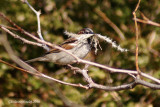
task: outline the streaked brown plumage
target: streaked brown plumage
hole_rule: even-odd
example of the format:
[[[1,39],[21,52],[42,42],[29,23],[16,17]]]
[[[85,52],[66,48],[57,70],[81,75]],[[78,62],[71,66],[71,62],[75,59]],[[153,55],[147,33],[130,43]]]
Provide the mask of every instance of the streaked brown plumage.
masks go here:
[[[51,62],[62,65],[71,64],[75,63],[75,61],[76,61],[74,57],[65,52],[58,49],[52,49],[48,52],[44,55],[44,56],[36,58],[26,61],[27,62],[42,61]],[[67,50],[73,54],[80,58],[84,58],[88,53],[91,49],[91,44],[88,42],[92,41],[88,39],[91,39],[89,38],[86,40],[82,42],[79,42],[77,38],[76,37],[72,37],[70,38],[65,41],[60,45],[59,46]],[[92,30],[88,28],[85,28],[81,30],[76,34],[93,34],[93,31]]]

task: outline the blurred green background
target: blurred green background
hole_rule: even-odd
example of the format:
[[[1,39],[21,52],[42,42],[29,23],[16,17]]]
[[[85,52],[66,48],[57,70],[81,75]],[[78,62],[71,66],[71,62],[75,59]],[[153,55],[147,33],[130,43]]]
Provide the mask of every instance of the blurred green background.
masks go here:
[[[94,32],[106,35],[114,40],[124,48],[131,50],[126,53],[122,53],[113,48],[108,44],[104,42],[100,43],[103,49],[98,51],[98,55],[94,55],[94,49],[85,59],[116,68],[135,70],[135,29],[132,12],[135,8],[138,1],[136,0],[29,0],[30,4],[37,10],[41,10],[42,13],[40,18],[41,22],[42,32],[45,39],[46,40],[52,43],[59,44],[63,42],[67,37],[62,33],[66,30],[70,32],[77,32],[81,29],[87,27],[91,28]],[[87,90],[75,87],[63,85],[58,83],[49,84],[36,77],[26,73],[23,73],[0,63],[0,106],[15,107],[39,106],[44,107],[57,107],[69,106],[68,102],[71,102],[73,106],[109,107],[123,106],[130,107],[138,107],[142,106],[149,107],[158,107],[160,104],[160,91],[150,89],[140,85],[133,89],[114,92],[107,92],[102,90],[92,89]],[[141,71],[151,75],[157,78],[160,78],[160,28],[150,25],[140,23],[138,24],[139,32],[139,66]],[[0,11],[4,13],[7,17],[27,31],[35,35],[37,31],[37,23],[35,15],[27,5],[22,3],[20,0],[0,0]],[[76,83],[87,84],[82,76],[83,75],[75,74],[72,71],[66,70],[61,66],[55,65],[54,63],[38,62],[31,63],[31,65],[45,74],[64,81],[72,83]],[[96,83],[108,86],[114,86],[132,82],[133,80],[130,76],[123,74],[110,74],[105,70],[90,66],[89,69],[89,74]],[[45,50],[36,46],[28,45],[8,35],[9,42],[16,53],[21,59],[26,60],[40,56],[44,54]],[[141,13],[151,20],[160,23],[160,0],[142,0],[140,6],[137,12],[137,17],[142,19]],[[102,12],[123,32],[125,39],[121,38],[115,31],[100,15],[100,11]],[[1,43],[0,45],[0,58],[14,65],[16,65],[9,57]],[[11,103],[8,101],[16,101],[22,100],[27,101],[38,101],[41,103]],[[0,18],[0,24],[6,25],[10,26],[4,19]],[[14,32],[24,37],[28,38],[19,32]],[[79,65],[74,65],[83,68],[83,64]],[[150,83],[152,81],[142,78]]]

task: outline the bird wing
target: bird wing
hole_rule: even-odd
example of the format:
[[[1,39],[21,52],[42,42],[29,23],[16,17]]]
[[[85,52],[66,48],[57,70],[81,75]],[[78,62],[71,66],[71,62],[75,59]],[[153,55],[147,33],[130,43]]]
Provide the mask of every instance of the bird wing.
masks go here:
[[[73,43],[77,41],[77,39],[74,38],[70,38],[65,41],[62,44],[59,45],[61,47],[67,50],[72,49],[74,46],[71,43]],[[49,52],[47,52],[46,54],[49,54],[49,53],[57,53],[60,52],[61,50],[54,48],[49,51]],[[70,44],[69,43],[70,43]]]

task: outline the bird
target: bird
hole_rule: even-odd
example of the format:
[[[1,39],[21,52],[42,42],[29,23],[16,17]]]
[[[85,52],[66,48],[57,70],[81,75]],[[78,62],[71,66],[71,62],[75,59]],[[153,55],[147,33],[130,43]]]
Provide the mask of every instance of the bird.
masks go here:
[[[79,58],[83,59],[91,50],[93,44],[92,39],[92,37],[90,37],[86,39],[83,40],[83,42],[79,42],[80,40],[75,36],[76,37],[71,37],[66,40],[61,44],[59,46],[67,50],[71,53]],[[52,48],[54,49],[52,49],[44,55],[40,57],[36,58],[26,61],[28,63],[38,61],[48,62],[52,62],[56,64],[63,65],[71,64],[76,63],[76,59],[71,55],[65,52],[58,49]],[[93,30],[89,28],[84,28],[80,30],[77,34],[79,36],[81,36],[81,34],[94,34]]]

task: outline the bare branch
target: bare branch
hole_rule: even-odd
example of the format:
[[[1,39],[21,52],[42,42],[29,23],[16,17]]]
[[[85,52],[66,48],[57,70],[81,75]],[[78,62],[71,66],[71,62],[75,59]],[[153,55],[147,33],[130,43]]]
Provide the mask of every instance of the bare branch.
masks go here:
[[[83,76],[89,84],[90,85],[86,86],[79,84],[74,84],[61,81],[41,73],[29,65],[24,62],[16,56],[15,55],[13,51],[9,45],[8,41],[4,39],[2,41],[3,44],[10,56],[13,61],[23,68],[27,70],[27,71],[19,69],[19,68],[12,66],[13,68],[18,69],[22,71],[27,72],[34,75],[34,73],[39,75],[37,75],[37,76],[49,79],[50,80],[55,81],[62,84],[78,87],[85,88],[85,89],[92,88],[102,89],[107,91],[111,91],[128,89],[132,88],[139,84],[149,87],[153,89],[160,89],[160,85],[149,83],[145,81],[139,79],[134,76],[136,73],[136,75],[140,75],[147,78],[152,80],[160,84],[160,80],[153,77],[140,71],[138,65],[138,32],[137,21],[135,20],[136,36],[136,71],[134,70],[130,70],[118,69],[112,68],[107,66],[92,62],[84,60],[81,59],[64,49],[58,46],[57,46],[45,41],[44,40],[41,34],[40,22],[39,15],[40,17],[40,12],[38,12],[29,4],[27,0],[25,0],[25,3],[35,12],[37,16],[38,26],[38,32],[37,32],[41,39],[37,38],[33,35],[32,35],[14,23],[9,19],[7,17],[0,13],[0,17],[1,16],[15,27],[20,31],[35,40],[39,43],[44,44],[52,48],[56,48],[66,52],[67,53],[71,55],[75,58],[77,63],[81,63],[94,66],[108,70],[112,73],[124,73],[132,76],[133,77],[134,77],[135,81],[131,83],[123,85],[113,87],[101,85],[94,83],[87,73],[87,65],[86,68],[82,70],[78,68],[76,69],[72,69],[82,74]],[[1,26],[2,29],[10,34],[15,37],[17,37],[23,41],[26,41],[25,39],[18,36],[11,32],[7,29],[5,27]],[[136,8],[133,13],[135,19],[136,19],[136,12],[139,6],[140,2],[140,0],[139,1]],[[0,62],[4,63],[4,62],[0,60]],[[9,65],[10,64],[5,63],[5,64]],[[31,42],[30,40],[31,44],[34,44]],[[43,48],[45,49],[44,45]],[[27,43],[29,41],[25,42]]]
[[[72,56],[75,56],[77,58],[79,63],[87,64],[101,68],[111,71],[113,73],[118,73],[133,74],[137,74],[137,71],[131,70],[118,69],[112,68],[107,66],[92,62],[84,60],[83,60],[79,58],[74,55]],[[57,47],[57,48],[61,49],[61,47],[55,46],[54,46],[50,43],[45,41],[41,41],[40,39],[36,38],[32,35],[29,33],[25,31],[24,32],[24,33],[34,38],[41,43],[45,43],[50,46],[53,47]],[[160,80],[153,77],[147,74],[143,73],[141,73],[141,75],[156,82],[160,84]],[[66,51],[66,50],[62,48],[62,51]],[[71,52],[70,54],[72,55]]]
[[[5,27],[1,25],[0,24],[0,28],[4,30],[4,31],[8,33],[15,38],[19,39],[25,43],[28,44],[38,46],[43,48],[43,45],[39,43],[31,41],[28,40],[24,38],[19,36],[19,35],[13,33],[8,29]]]
[[[54,44],[52,44],[48,42],[44,41],[29,33],[17,25],[8,18],[2,13],[0,11],[0,16],[4,18],[6,20],[12,25],[17,28],[20,32],[30,37],[35,40],[39,43],[48,45],[49,47],[58,49],[67,53],[75,58],[77,62],[79,62],[79,58],[78,57],[74,55],[70,52],[61,47],[57,46]],[[45,46],[43,45],[44,50],[45,48]]]
[[[113,86],[108,86],[100,85],[94,82],[93,81],[91,77],[89,77],[88,73],[87,75],[87,71],[86,69],[82,69],[81,71],[81,69],[76,67],[73,67],[70,65],[67,66],[71,68],[70,69],[75,71],[83,75],[83,76],[88,84],[89,88],[93,88],[100,89],[107,91],[117,91],[121,90],[134,88],[136,85],[140,84],[153,89],[160,89],[160,85],[149,83],[145,81],[135,78],[135,81],[131,83],[123,85],[117,86],[115,86],[111,87]]]
[[[133,74],[137,75],[138,74],[137,71],[131,70],[119,69],[113,68],[100,64],[88,61],[80,59],[79,62],[80,63],[88,64],[94,66],[104,69],[108,70],[112,73],[122,73],[129,74]],[[141,76],[145,77],[154,81],[160,84],[160,80],[153,77],[149,75],[142,72],[141,71]]]
[[[152,21],[150,20],[144,20],[136,18],[137,19],[133,19],[136,20],[138,22],[148,24],[155,26],[160,27],[160,24]]]
[[[28,0],[24,0],[24,1],[36,15],[37,17],[37,22],[38,28],[37,33],[39,37],[42,41],[45,41],[43,38],[41,31],[40,18],[41,11],[37,11],[29,4]],[[44,45],[44,49],[48,51],[50,50],[48,46],[46,44],[42,44]]]
[[[141,72],[138,65],[138,30],[137,21],[136,20],[134,21],[135,23],[136,36],[136,63],[135,61],[136,65],[136,69],[138,73],[137,77],[138,76],[140,76]],[[139,0],[137,5],[134,11],[133,12],[134,19],[136,19],[136,12],[139,7],[139,5],[141,1],[142,0]]]
[[[0,40],[3,45],[8,53],[11,59],[17,64],[21,67],[22,67],[22,68],[16,67],[2,60],[0,60],[1,63],[7,64],[7,65],[19,70],[25,72],[29,73],[42,78],[44,82],[45,80],[46,82],[46,79],[50,80],[63,84],[72,86],[79,87],[87,89],[89,88],[80,84],[75,84],[69,83],[53,78],[46,75],[38,71],[23,61],[15,55],[13,51],[8,42],[7,38],[3,35],[2,34]],[[25,69],[22,69],[23,67]]]

